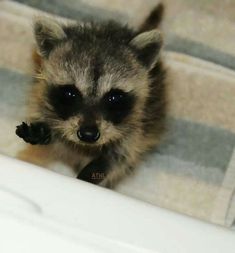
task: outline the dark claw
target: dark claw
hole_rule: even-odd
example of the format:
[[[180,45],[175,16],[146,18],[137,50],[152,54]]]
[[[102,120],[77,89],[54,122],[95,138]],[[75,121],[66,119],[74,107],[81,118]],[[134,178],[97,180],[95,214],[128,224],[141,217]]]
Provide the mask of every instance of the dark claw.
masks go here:
[[[16,127],[16,134],[26,142],[31,144],[34,145],[38,144],[45,145],[49,144],[51,140],[51,133],[50,129],[47,124],[46,124],[42,122],[30,123],[32,124],[28,125],[24,122],[22,122],[22,124]]]

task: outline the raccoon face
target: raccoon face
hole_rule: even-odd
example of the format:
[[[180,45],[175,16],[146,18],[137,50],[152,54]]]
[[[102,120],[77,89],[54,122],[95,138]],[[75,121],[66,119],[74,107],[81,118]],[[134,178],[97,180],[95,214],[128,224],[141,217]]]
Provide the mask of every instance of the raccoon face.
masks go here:
[[[149,72],[154,66],[157,61],[162,42],[159,32],[155,30],[139,34],[128,28],[112,22],[101,24],[86,24],[82,26],[77,24],[69,25],[62,25],[54,21],[44,18],[35,22],[35,36],[39,52],[43,60],[41,74],[44,89],[41,107],[40,111],[43,117],[60,138],[78,145],[87,145],[100,146],[111,142],[120,141],[134,131],[141,128],[142,121],[145,111],[145,103],[149,93]]]

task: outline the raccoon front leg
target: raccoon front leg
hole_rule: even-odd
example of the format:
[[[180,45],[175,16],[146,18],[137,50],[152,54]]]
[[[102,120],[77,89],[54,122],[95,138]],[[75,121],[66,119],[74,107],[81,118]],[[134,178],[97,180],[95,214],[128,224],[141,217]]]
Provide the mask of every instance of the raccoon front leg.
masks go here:
[[[102,180],[103,181],[106,176],[109,169],[109,163],[108,159],[102,156],[100,156],[100,157],[92,161],[82,169],[82,170],[77,177],[77,178],[82,180],[88,182],[95,184],[99,184]]]
[[[120,180],[127,176],[128,175],[132,174],[134,170],[139,162],[141,157],[138,151],[133,148],[131,150],[131,146],[129,142],[128,143],[124,143],[124,145],[119,146],[113,153],[111,152],[110,158],[110,162],[105,178],[98,184],[101,186],[108,188],[114,188]],[[132,139],[136,140],[136,137]],[[136,144],[137,146],[137,142],[135,142]]]
[[[24,140],[24,141],[33,145],[39,144],[42,145],[46,145],[50,143],[51,139],[51,132],[49,127],[46,123],[42,122],[38,122],[32,123],[29,125],[27,125],[24,121],[22,124],[17,126],[16,129],[16,135],[17,135]]]
[[[115,157],[115,159],[111,156],[104,157],[102,156],[97,159],[94,160],[85,167],[80,173],[77,178],[82,180],[108,188],[113,188],[118,181],[133,170],[134,166],[128,160],[124,159],[121,157]]]

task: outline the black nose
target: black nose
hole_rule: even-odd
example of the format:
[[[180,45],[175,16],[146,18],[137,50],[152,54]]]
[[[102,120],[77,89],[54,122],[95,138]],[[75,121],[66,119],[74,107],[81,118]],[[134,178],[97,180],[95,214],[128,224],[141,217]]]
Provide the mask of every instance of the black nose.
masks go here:
[[[97,127],[95,126],[81,126],[77,133],[78,138],[82,141],[90,143],[96,142],[99,138],[100,137],[100,133]]]

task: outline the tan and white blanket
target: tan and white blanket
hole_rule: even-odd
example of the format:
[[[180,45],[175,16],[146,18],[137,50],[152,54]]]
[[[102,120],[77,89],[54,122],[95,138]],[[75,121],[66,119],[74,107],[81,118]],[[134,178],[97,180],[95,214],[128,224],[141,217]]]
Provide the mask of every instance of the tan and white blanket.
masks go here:
[[[170,109],[168,134],[159,149],[150,154],[138,169],[134,175],[126,179],[117,186],[116,191],[151,203],[166,208],[214,223],[226,226],[232,226],[235,219],[235,43],[235,1],[203,0],[195,1],[181,0],[177,1],[165,0],[167,10],[163,28],[166,38],[164,56],[169,70],[171,81],[170,92]],[[129,1],[119,0],[76,0],[56,0],[46,1],[22,0],[14,1],[0,0],[0,123],[1,129],[0,152],[14,157],[18,151],[23,148],[25,144],[15,136],[15,126],[24,119],[27,92],[31,84],[31,51],[34,44],[31,25],[33,16],[40,11],[50,13],[60,17],[84,21],[89,19],[102,20],[112,18],[124,23],[128,23],[133,26],[138,26],[157,2],[153,0],[133,0]],[[58,164],[51,167],[55,171],[72,176],[67,169]]]

